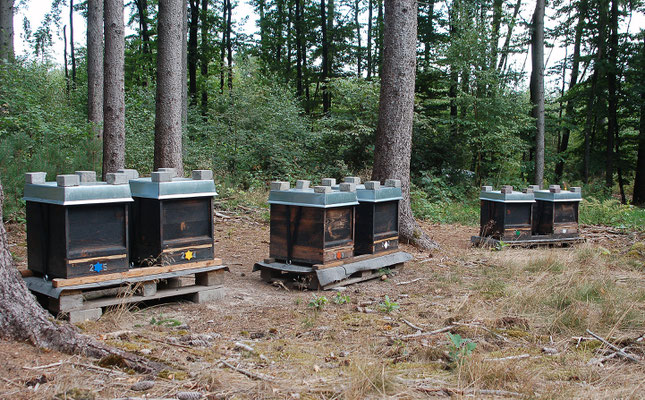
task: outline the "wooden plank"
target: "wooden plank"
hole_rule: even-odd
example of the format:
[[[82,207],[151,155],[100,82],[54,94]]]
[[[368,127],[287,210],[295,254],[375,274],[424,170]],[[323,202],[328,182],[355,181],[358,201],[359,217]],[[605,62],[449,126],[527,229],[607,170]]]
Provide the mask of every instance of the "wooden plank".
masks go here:
[[[176,271],[185,270],[210,266],[222,265],[222,259],[216,258],[212,260],[202,261],[193,263],[177,264],[166,266],[157,266],[141,268],[135,268],[125,272],[109,274],[88,276],[66,279],[54,279],[52,282],[53,287],[57,288],[76,285],[114,280],[125,280],[132,277],[138,277]]]
[[[209,248],[213,246],[213,244],[206,244],[202,245],[190,246],[178,248],[167,248],[163,250],[163,253],[178,252],[186,250],[190,250],[201,249]]]
[[[127,254],[119,254],[117,255],[113,255],[101,257],[93,257],[89,258],[77,259],[68,260],[68,263],[71,264],[83,263],[101,260],[113,260],[122,259],[127,257]]]
[[[316,270],[328,268],[335,267],[355,262],[362,261],[383,256],[400,251],[397,249],[391,249],[393,250],[384,251],[374,254],[368,254],[357,256],[350,258],[324,264],[314,264],[312,269]]]

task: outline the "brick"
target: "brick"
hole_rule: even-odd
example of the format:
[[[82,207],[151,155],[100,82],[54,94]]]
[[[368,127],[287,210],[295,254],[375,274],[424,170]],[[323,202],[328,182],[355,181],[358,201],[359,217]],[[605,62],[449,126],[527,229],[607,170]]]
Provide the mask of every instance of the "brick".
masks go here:
[[[94,171],[75,171],[75,174],[78,175],[81,183],[92,182],[96,182],[96,172]]]
[[[501,193],[508,194],[509,194],[513,192],[513,186],[509,185],[503,185],[501,189]]]
[[[344,180],[345,183],[353,183],[356,185],[360,184],[361,182],[361,181],[360,177],[345,177]]]
[[[297,180],[296,183],[296,189],[308,189],[310,185],[311,182],[308,180]]]
[[[561,189],[559,185],[550,185],[549,187],[549,191],[552,193],[560,193],[561,191]]]
[[[322,186],[331,186],[336,185],[336,179],[334,178],[323,178],[321,182]]]
[[[227,293],[226,289],[223,287],[216,288],[205,290],[198,292],[193,295],[193,302],[198,303],[212,302],[213,301],[219,300],[225,297]]]
[[[73,311],[69,312],[69,322],[73,324],[80,323],[87,321],[87,320],[92,321],[98,320],[102,314],[102,308],[92,308],[94,309],[81,310]]]
[[[356,190],[356,185],[355,183],[345,182],[343,184],[342,182],[339,186],[340,191],[345,192],[355,192]]]
[[[401,181],[398,179],[387,179],[385,182],[385,186],[387,187],[391,187],[400,188],[401,186]]]
[[[174,169],[176,168],[158,168],[157,171],[160,172],[166,172],[170,173],[171,177],[172,178],[177,177],[177,171]]]
[[[370,190],[376,190],[380,189],[380,181],[368,181],[366,182],[365,183],[365,189]]]
[[[195,180],[212,180],[213,178],[213,174],[212,170],[193,170],[192,173],[192,179]]]
[[[570,188],[570,191],[574,193],[581,193],[581,187],[574,187]]]
[[[279,181],[275,181],[270,183],[270,190],[275,191],[285,191],[290,189],[290,184],[289,182]]]
[[[69,174],[70,175],[57,175],[56,180],[58,186],[63,187],[79,186],[80,182],[80,178],[78,175],[74,174],[73,175]]]
[[[331,186],[314,186],[314,193],[328,193],[332,192]]]
[[[166,171],[158,171],[156,172],[152,172],[151,174],[151,178],[152,182],[171,182],[173,177],[171,173]]]
[[[492,187],[493,186],[482,186],[481,189],[482,192],[491,192],[493,190]]]
[[[25,173],[25,183],[30,184],[44,184],[46,181],[46,177],[47,173],[45,172],[27,172],[29,173]]]
[[[106,174],[106,182],[109,184],[113,185],[117,185],[128,184],[129,180],[127,174],[123,173],[117,173],[110,173]]]
[[[119,169],[117,172],[126,174],[128,178],[128,180],[138,179],[139,178],[139,174],[137,170],[135,169]]]

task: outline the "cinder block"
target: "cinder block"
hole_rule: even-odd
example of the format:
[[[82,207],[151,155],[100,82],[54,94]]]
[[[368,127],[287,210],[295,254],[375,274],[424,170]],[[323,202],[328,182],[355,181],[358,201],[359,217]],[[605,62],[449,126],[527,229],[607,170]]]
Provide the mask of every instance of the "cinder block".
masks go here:
[[[213,174],[212,170],[193,170],[192,173],[192,179],[195,180],[212,180],[213,178]]]
[[[501,189],[501,193],[508,194],[512,193],[513,191],[513,186],[509,185],[503,185]]]
[[[147,297],[154,296],[157,292],[157,283],[153,281],[151,282],[144,282],[141,286],[141,294],[143,297]]]
[[[217,270],[215,271],[210,271],[198,273],[195,274],[195,284],[202,286],[213,286],[217,284],[220,284],[222,280],[223,270]]]
[[[137,170],[135,169],[119,169],[117,172],[126,174],[128,178],[128,180],[138,179],[139,178],[139,174]]]
[[[523,193],[534,193],[534,189],[530,186],[522,190]]]
[[[210,302],[222,299],[226,296],[226,288],[222,287],[215,288],[206,290],[198,292],[193,295],[193,302],[197,303],[201,303]]]
[[[559,185],[550,185],[549,187],[549,191],[552,193],[560,193],[561,191],[561,189]]]
[[[74,174],[72,174],[67,175],[57,175],[56,180],[58,186],[63,187],[79,186],[80,182],[80,178],[78,175]]]
[[[80,323],[87,321],[96,321],[101,317],[102,313],[102,308],[95,308],[93,309],[81,310],[73,311],[69,312],[69,322],[73,324]]]
[[[342,182],[339,186],[340,191],[345,192],[355,192],[356,190],[356,185],[355,183],[345,182],[343,184]]]
[[[529,185],[528,188],[532,189],[534,192],[538,190],[540,190],[540,185]]]
[[[401,181],[398,179],[387,179],[385,182],[385,186],[387,187],[391,187],[400,188],[401,186]]]
[[[581,193],[581,187],[574,187],[570,188],[570,191],[574,193]]]
[[[29,173],[25,173],[25,183],[30,184],[44,184],[46,181],[46,177],[47,173],[45,172],[27,172]]]
[[[314,193],[328,193],[332,192],[332,190],[331,186],[314,186]]]
[[[96,172],[94,171],[75,171],[75,174],[78,175],[81,183],[92,182],[96,182]]]
[[[157,172],[166,172],[170,173],[171,177],[172,178],[177,177],[177,170],[176,172],[175,168],[158,168]]]
[[[173,175],[169,172],[165,171],[159,171],[155,172],[151,172],[151,178],[152,182],[171,182],[172,180]]]
[[[128,184],[129,182],[128,176],[124,173],[120,173],[116,172],[118,173],[107,173],[106,176],[106,182],[109,184],[113,185],[117,185]]]
[[[61,312],[66,312],[70,310],[78,309],[82,308],[84,300],[82,294],[63,294],[57,299],[53,298],[49,298],[49,308],[56,311]]]
[[[378,181],[369,181],[365,182],[365,189],[370,190],[376,190],[380,189],[380,182]]]
[[[275,191],[285,191],[290,189],[290,184],[289,182],[279,181],[275,181],[270,183],[270,190]]]
[[[493,190],[492,186],[482,186],[481,189],[482,192],[491,192]]]
[[[345,177],[344,180],[345,183],[355,183],[353,184],[358,185],[362,182],[361,181],[360,177]]]
[[[336,179],[334,178],[323,178],[321,182],[322,186],[331,186],[336,185]]]
[[[310,185],[311,182],[308,180],[297,180],[296,183],[296,189],[308,189]]]

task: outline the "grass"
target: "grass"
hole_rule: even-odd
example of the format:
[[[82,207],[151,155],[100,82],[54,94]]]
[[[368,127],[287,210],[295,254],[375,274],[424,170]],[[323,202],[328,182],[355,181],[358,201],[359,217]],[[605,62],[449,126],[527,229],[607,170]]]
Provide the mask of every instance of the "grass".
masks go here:
[[[645,231],[645,209],[629,205],[624,205],[613,199],[600,201],[592,197],[583,200],[580,206],[580,222],[584,224],[610,226],[622,229]]]

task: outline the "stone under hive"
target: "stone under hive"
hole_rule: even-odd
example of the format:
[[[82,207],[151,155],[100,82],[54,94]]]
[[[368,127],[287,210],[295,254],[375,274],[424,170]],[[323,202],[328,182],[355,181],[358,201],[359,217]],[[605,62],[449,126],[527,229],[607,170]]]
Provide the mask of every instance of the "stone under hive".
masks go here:
[[[530,239],[532,235],[533,221],[533,207],[535,200],[533,189],[529,188],[522,192],[514,191],[512,186],[504,186],[498,191],[493,191],[491,186],[483,186],[479,197],[481,202],[480,225],[480,236],[504,241]]]
[[[196,170],[192,172],[192,178],[177,178],[173,169],[165,169],[161,171],[153,172],[149,178],[130,179],[130,186],[133,198],[132,247],[132,260],[135,266],[147,266],[155,264],[166,265],[210,260],[214,259],[213,218],[213,197],[217,195],[211,170]]]
[[[97,182],[95,171],[78,171],[72,175],[58,175],[55,182],[46,182],[46,172],[27,173],[24,194],[26,205],[28,260],[28,268],[34,273],[52,278],[67,278],[127,271],[129,267],[129,258],[130,252],[128,236],[129,203],[133,202],[126,174],[120,173],[107,174],[106,182]]]
[[[534,206],[534,212],[533,235],[547,235],[553,238],[558,238],[577,237],[579,233],[578,219],[579,215],[579,204],[582,199],[581,187],[573,187],[570,191],[562,190],[559,185],[551,185],[548,190],[535,190],[534,193],[536,202]]]

